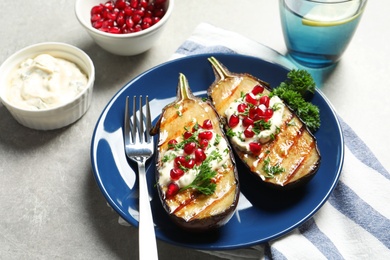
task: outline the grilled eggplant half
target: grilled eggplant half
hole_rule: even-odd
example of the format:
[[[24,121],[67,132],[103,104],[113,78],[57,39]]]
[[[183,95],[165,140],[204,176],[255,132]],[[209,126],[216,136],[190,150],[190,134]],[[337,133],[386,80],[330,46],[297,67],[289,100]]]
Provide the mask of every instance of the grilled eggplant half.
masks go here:
[[[284,190],[304,184],[314,176],[320,165],[320,155],[315,138],[305,125],[279,97],[270,95],[269,84],[249,74],[243,74],[231,73],[226,67],[212,56],[209,60],[214,70],[216,78],[214,82],[208,89],[208,94],[217,112],[223,120],[229,140],[236,154],[255,176],[272,187],[280,188]]]
[[[220,119],[210,102],[194,96],[191,91],[185,76],[180,73],[176,100],[164,108],[158,121],[152,130],[152,134],[159,134],[159,141],[157,147],[156,165],[157,171],[156,177],[158,192],[164,209],[178,226],[186,230],[199,232],[212,230],[226,224],[233,214],[239,200],[239,186],[237,172],[233,155],[228,141],[224,134]]]

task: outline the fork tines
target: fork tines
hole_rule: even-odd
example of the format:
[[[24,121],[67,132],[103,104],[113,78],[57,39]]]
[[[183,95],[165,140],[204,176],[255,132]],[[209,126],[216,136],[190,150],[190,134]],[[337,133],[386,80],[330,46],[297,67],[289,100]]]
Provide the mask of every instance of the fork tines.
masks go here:
[[[145,97],[146,115],[144,115],[143,109],[142,94],[139,98],[139,107],[138,112],[136,106],[137,101],[137,97],[133,95],[132,114],[132,120],[130,120],[129,107],[129,96],[126,97],[125,118],[125,132],[130,134],[131,138],[130,142],[135,143],[139,142],[141,143],[145,142],[149,143],[151,138],[149,132],[151,128],[151,116],[148,96]]]

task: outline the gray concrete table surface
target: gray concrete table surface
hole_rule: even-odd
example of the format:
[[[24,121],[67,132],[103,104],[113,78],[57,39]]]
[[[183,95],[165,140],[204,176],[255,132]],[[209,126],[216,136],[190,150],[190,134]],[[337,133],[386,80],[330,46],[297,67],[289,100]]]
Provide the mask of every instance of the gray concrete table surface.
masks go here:
[[[19,125],[4,107],[0,108],[0,259],[138,259],[137,228],[118,225],[118,214],[109,208],[93,177],[90,160],[90,146],[93,130],[100,114],[107,103],[118,90],[137,75],[154,66],[165,62],[201,22],[206,22],[241,34],[266,45],[282,53],[286,52],[279,20],[278,1],[262,0],[213,0],[176,0],[175,10],[161,39],[150,51],[134,57],[122,57],[109,54],[96,45],[79,24],[74,13],[74,1],[36,1],[5,0],[0,2],[0,62],[23,47],[43,41],[58,41],[75,45],[89,54],[95,64],[96,74],[93,102],[88,112],[73,125],[55,131],[35,131]],[[388,137],[390,109],[390,59],[389,2],[385,0],[370,1],[353,41],[338,66],[325,78],[322,90],[332,103],[339,114],[367,144],[388,170],[390,166],[388,149],[390,142]],[[175,246],[158,241],[160,259],[220,259],[195,250]]]

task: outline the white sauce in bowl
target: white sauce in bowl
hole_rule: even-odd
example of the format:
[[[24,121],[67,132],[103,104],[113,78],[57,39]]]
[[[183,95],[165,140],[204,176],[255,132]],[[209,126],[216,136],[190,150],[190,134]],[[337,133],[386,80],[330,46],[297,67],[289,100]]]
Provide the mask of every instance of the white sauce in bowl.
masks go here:
[[[10,74],[6,91],[6,98],[9,103],[19,108],[30,110],[36,110],[47,109],[57,107],[67,103],[71,101],[87,87],[88,77],[73,63],[64,59],[54,57],[47,54],[41,54],[33,58],[29,58],[24,61]]]

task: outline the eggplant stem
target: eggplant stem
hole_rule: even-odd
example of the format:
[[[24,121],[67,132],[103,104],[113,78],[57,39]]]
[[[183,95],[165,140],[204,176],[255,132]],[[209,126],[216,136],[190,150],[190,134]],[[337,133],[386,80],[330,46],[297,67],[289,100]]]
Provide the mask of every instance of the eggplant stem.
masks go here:
[[[191,92],[189,88],[189,84],[187,79],[185,75],[181,73],[179,75],[179,84],[177,90],[177,101],[181,101],[183,100],[190,99],[191,95]]]
[[[213,56],[209,58],[208,59],[210,63],[211,63],[214,70],[218,76],[219,76],[220,80],[224,80],[224,79],[232,76],[230,72],[214,57]]]

